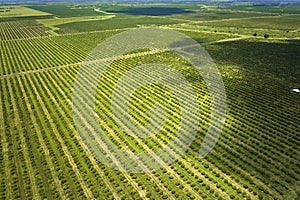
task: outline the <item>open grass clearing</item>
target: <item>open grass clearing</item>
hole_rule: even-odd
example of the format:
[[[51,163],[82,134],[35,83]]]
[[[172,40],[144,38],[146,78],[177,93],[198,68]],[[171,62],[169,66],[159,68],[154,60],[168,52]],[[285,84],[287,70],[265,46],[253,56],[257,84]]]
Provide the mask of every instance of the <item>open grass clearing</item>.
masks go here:
[[[218,27],[223,27],[254,28],[261,28],[270,29],[292,31],[290,30],[295,30],[299,29],[300,25],[300,23],[299,19],[300,15],[287,15],[285,16],[279,16],[259,17],[255,17],[246,19],[226,20],[215,21],[207,22],[199,22],[200,24]]]
[[[63,18],[74,17],[92,16],[96,16],[107,15],[96,11],[95,12],[95,7],[91,6],[78,8],[74,8],[74,6],[67,4],[63,3],[65,4],[52,4],[38,5],[34,5],[28,6],[28,7],[45,12],[50,13],[57,17]]]
[[[21,6],[0,6],[0,18],[20,17],[38,16],[48,16],[52,14],[49,14],[49,13],[37,10],[34,9]]]
[[[97,20],[106,20],[115,17],[115,15],[107,15],[105,16],[92,16],[74,17],[63,18],[45,19],[41,19],[37,20],[37,22],[42,24],[47,27],[51,28],[53,30],[58,30],[59,28],[55,27],[58,25],[71,23],[78,22],[94,21]]]
[[[117,17],[105,20],[98,20],[90,21],[76,22],[65,24],[55,26],[61,29],[55,32],[60,33],[66,33],[87,32],[94,31],[109,30],[126,28],[130,28],[146,26],[156,26],[163,25],[176,24],[184,22],[184,21],[168,19],[169,18],[160,18],[144,16],[140,17],[133,17],[129,16],[131,17]]]

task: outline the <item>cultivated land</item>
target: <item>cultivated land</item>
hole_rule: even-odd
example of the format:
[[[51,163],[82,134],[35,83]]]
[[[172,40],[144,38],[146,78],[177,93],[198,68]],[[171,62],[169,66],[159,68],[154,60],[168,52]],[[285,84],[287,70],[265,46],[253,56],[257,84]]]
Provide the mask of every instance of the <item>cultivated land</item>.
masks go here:
[[[4,18],[19,17],[39,16],[46,16],[51,14],[44,12],[32,9],[27,7],[10,5],[8,6],[0,6],[0,18]]]
[[[203,199],[295,199],[300,196],[300,95],[291,93],[291,88],[300,88],[300,26],[299,22],[300,6],[251,6],[246,3],[229,5],[193,4],[178,3],[166,4],[120,4],[98,3],[89,4],[69,3],[11,6],[16,9],[23,9],[22,14],[13,11],[9,18],[6,13],[0,12],[0,192],[0,199]],[[99,125],[115,145],[137,152],[150,152],[163,146],[171,140],[179,127],[180,113],[178,101],[169,89],[153,84],[145,85],[134,92],[130,104],[129,112],[136,123],[146,125],[151,117],[147,114],[151,105],[159,103],[168,110],[167,115],[168,119],[162,130],[153,138],[135,140],[123,132],[111,118],[110,101],[113,89],[119,78],[135,66],[146,63],[157,63],[166,64],[179,71],[191,84],[197,94],[200,107],[199,116],[200,123],[196,138],[186,153],[173,164],[164,169],[143,174],[125,173],[110,168],[95,159],[85,147],[74,125],[72,109],[72,93],[74,81],[81,64],[97,44],[114,34],[136,27],[156,27],[177,30],[195,39],[207,50],[216,63],[222,75],[227,95],[228,111],[224,128],[217,144],[210,154],[201,159],[198,153],[209,125],[211,111],[210,106],[210,96],[205,83],[186,60],[170,52],[147,49],[130,53],[114,61],[104,75],[98,86],[95,108],[99,117]],[[126,95],[126,91],[119,91],[119,98]]]

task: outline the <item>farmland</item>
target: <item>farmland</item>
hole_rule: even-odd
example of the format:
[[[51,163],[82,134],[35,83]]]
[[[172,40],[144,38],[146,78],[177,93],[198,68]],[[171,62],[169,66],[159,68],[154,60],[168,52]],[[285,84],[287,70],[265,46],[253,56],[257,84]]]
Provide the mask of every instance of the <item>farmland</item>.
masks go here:
[[[22,17],[39,16],[47,16],[51,14],[44,12],[28,8],[29,7],[17,6],[0,6],[0,18],[5,18],[18,17]]]
[[[300,95],[291,92],[291,88],[300,88],[300,53],[299,6],[252,6],[248,4],[216,5],[208,3],[157,3],[153,4],[145,3],[41,3],[13,6],[24,10],[23,14],[14,14],[10,16],[0,12],[0,178],[0,199],[220,199],[300,199]],[[165,168],[144,173],[136,173],[114,169],[101,162],[88,149],[75,124],[72,98],[77,77],[85,60],[96,46],[108,38],[125,31],[143,27],[150,27],[178,31],[194,39],[203,46],[213,59],[221,74],[226,92],[227,114],[220,138],[211,152],[204,158],[199,157],[199,151],[210,125],[212,99],[208,85],[187,60],[172,52],[163,50],[143,49],[129,52],[113,61],[103,75],[97,86],[95,98],[95,110],[99,126],[114,145],[132,152],[143,152],[150,153],[164,146],[172,140],[180,128],[181,112],[179,101],[170,89],[157,84],[148,84],[135,90],[131,97],[128,111],[135,124],[144,125],[149,124],[151,116],[148,111],[153,104],[160,104],[166,111],[167,119],[162,129],[151,138],[135,138],[129,135],[114,121],[111,105],[111,98],[120,99],[129,93],[126,89],[113,94],[114,88],[119,80],[129,71],[142,64],[155,63],[167,65],[182,74],[194,90],[197,97],[199,125],[193,142],[180,158]],[[92,69],[86,68],[83,73],[90,75],[91,79],[82,79],[83,90],[90,90],[84,83],[93,81],[97,76]],[[90,119],[82,119],[79,111],[78,116],[83,124],[88,123]],[[165,161],[152,156],[155,163]],[[87,97],[83,96],[78,99],[83,104]],[[130,89],[130,83],[125,88]]]

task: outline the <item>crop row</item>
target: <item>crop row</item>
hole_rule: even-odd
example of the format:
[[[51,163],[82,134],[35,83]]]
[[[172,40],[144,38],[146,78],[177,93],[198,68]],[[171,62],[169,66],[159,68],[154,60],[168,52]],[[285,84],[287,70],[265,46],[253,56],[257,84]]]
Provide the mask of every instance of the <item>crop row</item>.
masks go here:
[[[82,181],[74,165],[84,174],[84,163],[82,167],[78,154],[81,154],[75,150],[80,146],[74,142],[74,138],[68,136],[72,129],[71,122],[67,119],[71,117],[69,109],[70,105],[66,106],[66,99],[56,98],[64,96],[63,89],[66,85],[64,80],[51,80],[55,77],[62,77],[56,71],[54,76],[44,73],[17,78],[19,84],[16,84],[16,79],[4,79],[14,81],[14,86],[20,85],[21,89],[16,90],[14,94],[20,94],[20,90],[24,92],[25,98],[28,103],[25,108],[20,108],[20,110],[27,108],[31,114],[29,118],[33,121],[33,126],[35,130],[31,134],[31,136],[39,131],[44,132],[37,137],[32,137],[40,139],[36,143],[41,145],[40,150],[45,157],[47,163],[49,175],[45,176],[51,178],[52,176],[57,185],[62,184],[64,185],[55,189],[63,188],[63,191],[59,191],[54,194],[62,197],[72,197],[70,193],[89,196],[88,187],[85,183],[93,180],[90,176],[87,181]],[[151,187],[149,189],[151,191],[151,196],[156,194],[158,196],[163,195],[172,196],[172,193],[175,192],[173,196],[181,196],[186,194],[176,190],[177,186],[172,184],[173,180],[169,178],[169,175],[163,175],[167,172],[160,172],[159,175],[149,174],[155,185]],[[186,185],[189,180],[181,180],[180,175],[171,170],[174,179],[179,179],[179,185],[189,190],[192,196],[198,193],[193,190],[191,186]],[[134,182],[134,175],[128,175],[126,179],[129,180],[131,186],[143,190],[146,184],[139,179]],[[165,186],[165,192],[161,193],[161,189],[155,189],[156,184]],[[53,195],[53,190],[49,185],[50,195]],[[51,163],[52,158],[65,158],[63,159],[54,159],[55,163]],[[57,175],[57,171],[64,170],[62,174]],[[196,182],[199,177],[195,177],[191,182]],[[96,196],[98,189],[97,189],[91,193]],[[66,87],[70,88],[72,84],[68,83]],[[27,180],[28,178],[22,176],[22,180]],[[27,189],[24,194],[29,196]],[[68,149],[74,154],[68,154]],[[43,188],[48,188],[45,182]],[[47,195],[40,192],[37,193],[41,195]],[[204,192],[204,194],[209,195],[209,192]],[[87,178],[89,173],[83,177]],[[65,166],[62,169],[58,166]],[[184,167],[181,171],[187,170]],[[22,99],[20,96],[16,99]],[[61,136],[65,142],[60,139]],[[40,177],[38,174],[34,177]],[[200,187],[196,190],[202,190]],[[75,73],[72,72],[74,78]],[[76,160],[75,164],[72,160]],[[140,196],[143,196],[140,191]],[[64,188],[66,184],[68,187]],[[53,122],[56,122],[55,126]],[[27,166],[21,166],[24,168]],[[63,113],[68,113],[67,115]]]
[[[121,66],[126,66],[126,64],[121,64],[123,65],[118,65],[117,64],[118,68],[119,71],[123,69],[122,68]],[[101,96],[101,98],[99,96],[99,100],[100,98],[101,100],[101,104],[104,104],[104,102],[103,102],[105,98],[104,96]],[[114,85],[111,83],[103,82],[103,85],[101,86],[108,85]],[[108,116],[110,115],[106,112],[108,111],[106,109],[105,115],[104,113],[103,117]],[[112,73],[108,72],[107,74],[112,74],[109,76],[114,76],[112,75],[117,73]],[[127,66],[131,66],[131,64],[129,63],[127,63]],[[104,89],[102,90],[106,90],[105,87],[100,87]],[[108,117],[106,121],[110,121]],[[152,56],[151,61],[153,61],[153,57]],[[141,97],[140,99],[146,99],[142,97]],[[127,144],[127,146],[129,142],[130,144],[130,140]],[[102,111],[105,111],[105,110],[102,109]],[[103,113],[103,112],[101,112],[98,113]],[[88,73],[90,72],[85,72]],[[90,73],[92,74],[91,71]],[[163,102],[163,97],[162,100]],[[102,81],[104,81],[103,79]],[[160,59],[161,61],[161,58]]]
[[[103,33],[82,34],[74,35],[70,35],[54,37],[47,37],[27,39],[20,40],[4,41],[0,41],[1,55],[0,62],[1,68],[0,75],[4,75],[35,70],[66,65],[71,64],[77,63],[83,61],[90,51],[100,42],[114,33],[112,32],[107,32]],[[80,43],[77,41],[81,41]]]
[[[42,25],[33,20],[29,21],[24,20],[22,21],[2,22],[0,24],[0,41],[3,40],[10,40],[26,38],[32,38],[39,37],[47,36],[51,35],[47,32],[50,29]]]
[[[205,159],[199,158],[198,152],[210,122],[210,99],[205,84],[183,60],[165,51],[165,53],[124,58],[112,64],[101,80],[96,98],[96,108],[99,118],[99,124],[114,143],[120,147],[127,147],[132,151],[142,151],[150,153],[157,162],[163,163],[164,159],[154,156],[153,151],[173,139],[180,119],[177,102],[169,91],[157,86],[146,87],[132,96],[132,117],[142,124],[147,122],[146,108],[155,102],[165,105],[169,120],[164,127],[167,131],[159,133],[152,140],[142,139],[134,140],[126,135],[114,122],[110,108],[111,93],[114,85],[127,70],[141,63],[156,63],[169,64],[186,76],[197,92],[198,100],[201,107],[199,115],[200,121],[199,131],[193,143],[186,153],[173,164],[161,170],[144,174],[134,174],[113,170],[93,158],[83,143],[74,126],[72,111],[72,90],[78,67],[56,69],[48,71],[1,79],[0,131],[6,133],[1,135],[0,173],[5,175],[0,181],[0,197],[9,199],[22,197],[39,199],[50,198],[73,198],[78,197],[93,198],[130,199],[165,198],[228,199],[235,198],[239,199],[244,198],[252,199],[268,197],[281,200],[285,194],[292,190],[300,175],[299,167],[298,125],[290,122],[296,122],[298,110],[272,109],[271,96],[275,94],[265,89],[254,87],[258,79],[267,85],[273,83],[272,77],[262,79],[259,74],[249,71],[244,71],[243,77],[232,80],[232,68],[224,76],[229,105],[228,117],[221,137],[214,149]],[[47,46],[48,38],[40,38],[36,40],[9,41],[4,44],[13,45],[6,49],[7,56],[14,51],[21,54],[28,63],[19,62],[21,67],[15,71],[25,71],[34,69],[38,66],[56,66],[63,63],[74,62],[63,50],[82,35],[53,37],[49,45],[61,55],[56,60],[44,59],[40,56],[33,58],[27,54],[35,49],[29,43],[38,41]],[[80,57],[77,61],[83,59],[87,51],[97,43],[89,40],[91,36],[84,35],[88,43],[81,49],[79,44],[69,51],[72,56],[77,52]],[[12,71],[18,57],[11,56],[3,64],[3,72]],[[91,79],[81,77],[82,89],[90,90],[84,86],[95,78],[95,71],[86,68],[85,72]],[[132,87],[128,84],[124,84],[125,90],[117,92],[117,99],[121,99]],[[293,105],[299,100],[282,95],[287,107]],[[88,127],[88,119],[81,119],[81,123]],[[282,118],[277,113],[285,113],[290,119]],[[19,50],[14,50],[16,44],[24,43]],[[177,153],[175,148],[170,155],[174,157]],[[82,96],[79,101],[84,102],[87,96]],[[41,56],[41,52],[31,52]],[[52,51],[53,57],[58,56]],[[142,159],[137,161],[142,165]],[[93,131],[94,127],[89,127]]]
[[[150,153],[153,151],[151,150],[153,146],[148,146],[140,139],[136,139],[135,143],[129,139],[124,137],[121,131],[113,131],[116,130],[114,125],[112,125],[111,129],[110,127],[104,124],[103,127],[110,135],[115,142],[121,147],[134,145],[138,145],[140,149],[141,148]],[[187,180],[180,180],[183,178],[171,168],[167,170],[167,171],[175,179],[179,179],[179,183],[183,184],[183,188],[184,188],[191,193],[190,196],[196,198],[202,198],[198,195],[208,195],[212,197],[208,192],[203,191],[203,192],[196,191],[195,192],[193,188]],[[99,116],[100,118],[100,123],[102,124],[107,122],[110,121],[108,117],[108,110],[102,107],[103,115]],[[158,158],[154,156],[153,158],[157,160],[157,162],[165,162],[160,158]],[[192,179],[196,178],[195,180],[191,180],[190,182],[196,182],[197,177],[193,177],[195,178],[190,178],[188,179]],[[160,143],[164,142],[166,141],[160,140],[158,139]],[[92,73],[88,71],[87,71],[84,73]],[[168,185],[174,185],[171,183],[169,184],[165,184]],[[180,170],[184,170],[187,168],[184,168]],[[83,97],[81,97],[83,100],[81,101],[84,101]],[[100,96],[105,95],[104,93]],[[102,101],[104,105],[104,103],[106,102]],[[104,107],[106,107],[105,104]]]
[[[287,138],[287,140],[282,140],[277,145],[277,141],[268,136],[269,135],[274,133],[274,137],[278,139],[283,138],[286,134],[287,130],[279,129],[275,126],[265,132],[266,127],[262,123],[257,123],[249,116],[245,117],[246,110],[242,110],[247,106],[244,104],[234,104],[235,107],[230,109],[230,113],[234,114],[235,118],[225,127],[224,136],[220,141],[224,141],[221,149],[237,149],[237,151],[232,151],[229,153],[236,155],[232,158],[239,162],[238,166],[241,167],[246,176],[245,180],[249,182],[252,178],[256,184],[260,182],[262,194],[267,193],[267,195],[274,195],[275,198],[284,194],[284,190],[291,189],[286,186],[299,179],[299,170],[296,169],[299,162],[296,155],[300,153],[295,142],[292,138]],[[252,105],[251,109],[261,104],[265,106],[264,96],[264,92],[261,90],[261,100],[256,97],[256,103]],[[296,127],[290,126],[288,131],[293,137],[297,138]],[[281,179],[270,183],[268,178],[273,176],[281,177]],[[268,114],[272,119],[276,119],[276,115],[271,108]],[[235,86],[234,91],[240,94],[244,91],[239,89]],[[259,146],[251,142],[250,137],[253,137],[252,141],[259,142]],[[255,172],[249,180],[248,172]],[[294,149],[288,149],[290,145],[294,146]],[[249,188],[249,184],[245,184],[245,188]],[[258,179],[254,178],[256,174],[260,178]],[[229,94],[232,95],[231,90],[229,90]],[[257,129],[261,131],[260,133],[256,131]],[[288,148],[286,152],[282,150]],[[226,128],[230,125],[232,128]],[[260,110],[260,112],[264,112],[264,110]],[[285,121],[278,122],[280,124]],[[274,121],[271,125],[278,121]],[[278,148],[281,144],[282,148]],[[264,187],[269,184],[271,186]],[[283,157],[287,160],[282,160]],[[153,56],[151,60],[153,63]],[[123,64],[119,66],[126,66]],[[238,169],[237,172],[241,173]],[[295,102],[289,102],[292,104]],[[127,65],[132,65],[128,63]]]

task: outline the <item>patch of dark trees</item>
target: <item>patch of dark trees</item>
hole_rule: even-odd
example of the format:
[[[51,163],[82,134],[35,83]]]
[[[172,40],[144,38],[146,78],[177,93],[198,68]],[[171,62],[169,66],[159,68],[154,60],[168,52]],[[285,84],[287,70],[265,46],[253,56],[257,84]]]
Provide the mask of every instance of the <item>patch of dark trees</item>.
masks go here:
[[[179,14],[194,13],[194,11],[187,10],[180,8],[176,8],[158,7],[146,7],[144,8],[132,8],[121,10],[109,10],[106,12],[117,13],[121,13],[135,15],[140,15],[157,16],[163,16],[168,15]]]

